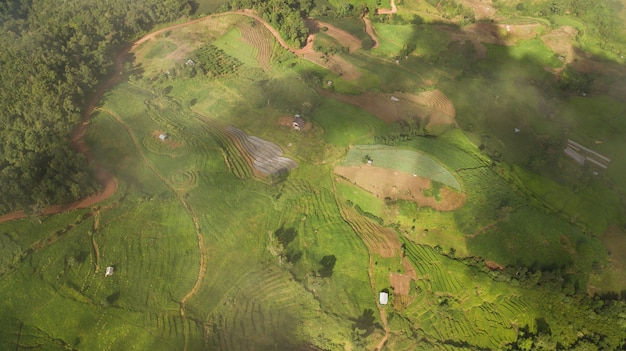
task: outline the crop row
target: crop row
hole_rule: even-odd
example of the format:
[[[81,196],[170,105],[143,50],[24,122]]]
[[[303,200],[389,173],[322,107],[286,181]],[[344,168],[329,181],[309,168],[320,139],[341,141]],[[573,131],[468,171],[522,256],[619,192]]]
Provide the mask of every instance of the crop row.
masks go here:
[[[348,166],[361,166],[366,158],[371,159],[375,166],[391,169],[426,178],[436,180],[448,186],[457,190],[461,190],[460,185],[454,176],[444,167],[440,163],[424,153],[416,151],[399,149],[392,149],[388,147],[382,147],[379,145],[359,145],[349,151],[344,160],[343,165]]]
[[[298,299],[294,297],[287,273],[277,269],[268,269],[259,271],[252,271],[246,277],[223,308],[219,318],[216,322],[213,329],[215,333],[212,337],[217,339],[220,350],[243,350],[256,349],[266,342],[272,342],[280,337],[289,326],[285,312],[299,308]]]
[[[199,68],[206,75],[214,77],[223,75],[235,72],[243,63],[236,58],[227,54],[221,49],[211,44],[207,44],[195,50],[190,56],[195,63],[195,67]]]
[[[238,143],[242,148],[242,152],[248,154],[253,161],[254,168],[265,175],[279,174],[282,172],[288,171],[297,167],[297,163],[290,159],[282,156],[282,150],[275,144],[254,136],[249,136],[242,131],[229,125],[225,130],[228,134],[237,139]]]
[[[341,220],[333,195],[327,189],[313,186],[307,181],[298,179],[287,182],[283,190],[287,197],[294,198],[307,216],[313,216],[321,223],[333,223]]]
[[[244,25],[240,26],[243,40],[253,46],[257,51],[257,56],[256,58],[259,64],[264,71],[268,71],[270,68],[270,63],[272,47],[272,41],[271,43],[272,36],[264,27],[259,25],[255,22],[251,25]]]
[[[206,130],[212,137],[222,152],[225,161],[229,169],[234,175],[240,179],[244,179],[252,175],[251,166],[252,159],[251,161],[247,154],[241,152],[240,148],[237,144],[237,139],[233,138],[229,133],[225,132],[225,127],[218,122],[215,121],[208,118],[202,118]]]
[[[441,91],[437,90],[432,90],[430,91],[423,92],[416,96],[416,97],[413,101],[427,106],[453,117],[457,114],[456,113],[454,106],[450,100]]]
[[[435,253],[430,249],[420,245],[410,242],[405,242],[405,255],[412,262],[418,273],[418,275],[429,277],[432,289],[435,292],[439,292],[460,293],[466,289],[459,281],[456,275],[447,271],[441,260],[437,258]]]
[[[342,215],[344,219],[362,239],[371,252],[377,253],[383,257],[394,257],[399,249],[400,245],[397,238],[397,234],[390,228],[386,228],[372,222],[366,218],[360,215],[352,208],[344,206],[342,209]]]

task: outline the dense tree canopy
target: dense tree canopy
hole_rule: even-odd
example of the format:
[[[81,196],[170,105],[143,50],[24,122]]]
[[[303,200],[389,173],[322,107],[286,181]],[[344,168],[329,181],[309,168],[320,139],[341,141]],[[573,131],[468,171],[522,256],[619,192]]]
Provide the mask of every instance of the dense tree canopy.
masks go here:
[[[0,81],[2,85],[0,92],[0,214],[19,208],[28,209],[33,205],[39,206],[69,202],[94,192],[95,184],[84,156],[71,149],[69,137],[80,116],[86,97],[110,69],[112,53],[122,44],[159,23],[177,18],[190,11],[188,3],[182,0],[148,0],[137,2],[122,0],[101,1],[89,0],[66,0],[61,7],[58,2],[44,0],[22,1],[13,0],[0,3],[0,23],[3,34],[0,38]]]
[[[308,31],[303,19],[307,17],[313,5],[312,0],[232,0],[230,4],[231,9],[237,10],[242,9],[254,8],[262,17],[279,30],[285,40],[297,46],[301,46],[305,44]]]

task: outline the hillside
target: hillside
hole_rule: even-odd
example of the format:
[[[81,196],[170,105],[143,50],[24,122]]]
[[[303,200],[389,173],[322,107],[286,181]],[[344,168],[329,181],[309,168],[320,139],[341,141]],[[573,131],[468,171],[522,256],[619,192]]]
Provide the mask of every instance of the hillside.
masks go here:
[[[5,28],[18,39],[0,61],[23,69],[13,78],[5,69],[2,84],[19,86],[2,102],[4,147],[0,176],[5,177],[0,220],[0,349],[163,350],[618,350],[626,348],[626,161],[619,152],[626,147],[625,31],[623,2],[426,0],[414,2],[231,1],[160,2],[128,12],[126,1],[89,11],[94,20],[63,21],[81,9],[78,3],[58,10],[56,22],[39,12],[51,6],[44,0],[25,5],[12,2],[0,6]],[[20,79],[40,88],[41,97],[9,110],[11,102],[23,101],[29,92]],[[29,40],[41,47],[41,61],[28,65],[22,58],[31,52]]]

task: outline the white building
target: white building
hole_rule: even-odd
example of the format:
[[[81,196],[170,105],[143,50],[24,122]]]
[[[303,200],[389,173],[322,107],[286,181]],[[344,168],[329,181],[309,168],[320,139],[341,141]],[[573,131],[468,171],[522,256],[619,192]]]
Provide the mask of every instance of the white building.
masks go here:
[[[388,293],[386,292],[380,292],[379,295],[379,301],[380,305],[386,305],[388,302]]]
[[[106,269],[105,273],[105,277],[107,277],[113,275],[114,271],[114,267],[112,266],[108,266]]]

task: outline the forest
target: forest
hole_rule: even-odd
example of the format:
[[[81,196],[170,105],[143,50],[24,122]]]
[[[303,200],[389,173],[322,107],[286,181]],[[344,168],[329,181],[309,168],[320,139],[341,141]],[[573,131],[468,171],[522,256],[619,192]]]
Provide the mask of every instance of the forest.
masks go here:
[[[174,20],[190,13],[191,7],[186,0],[151,0],[136,2],[121,0],[108,1],[82,0],[65,1],[61,7],[54,1],[38,0],[26,1],[10,0],[0,3],[0,21],[3,34],[0,38],[0,81],[2,85],[0,95],[0,214],[20,209],[33,214],[47,205],[71,202],[96,192],[99,186],[94,180],[93,172],[84,155],[78,152],[71,143],[71,135],[80,118],[87,99],[110,69],[114,53],[133,38],[148,31],[157,24]]]

